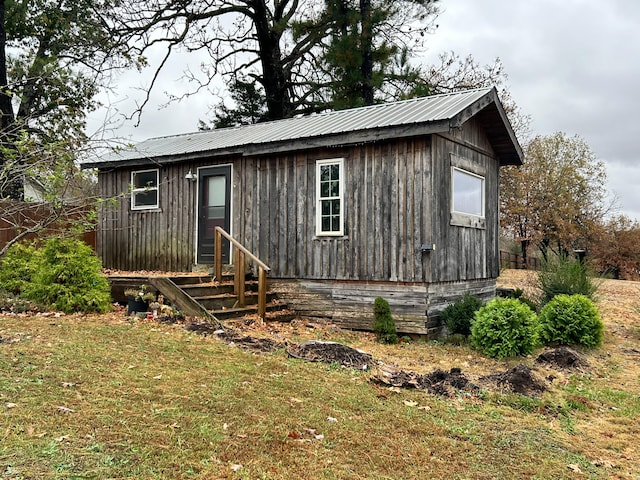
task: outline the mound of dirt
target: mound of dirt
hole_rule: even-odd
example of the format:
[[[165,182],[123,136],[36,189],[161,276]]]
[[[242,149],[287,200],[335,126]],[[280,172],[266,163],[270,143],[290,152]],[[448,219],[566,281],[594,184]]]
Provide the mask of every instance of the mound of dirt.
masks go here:
[[[284,343],[264,337],[255,337],[247,335],[241,335],[231,330],[221,331],[219,330],[215,332],[218,337],[219,338],[225,341],[230,345],[234,345],[258,353],[266,353],[275,351],[285,347]]]
[[[193,332],[205,336],[212,335],[218,333],[219,327],[209,322],[189,322],[184,325],[184,329],[188,331]],[[161,323],[173,323],[163,319]]]
[[[230,345],[234,345],[258,353],[265,353],[272,352],[285,347],[284,343],[264,337],[258,337],[240,334],[232,329],[221,330],[216,324],[206,322],[190,322],[185,324],[184,329],[204,336],[215,335],[220,339],[226,342]]]
[[[546,364],[559,369],[570,370],[588,368],[588,363],[581,354],[570,348],[565,346],[560,346],[560,347],[541,353],[536,359],[536,363]]]
[[[414,388],[427,391],[431,394],[450,397],[460,391],[475,392],[479,390],[479,387],[471,382],[464,376],[459,368],[452,368],[449,372],[439,369],[437,369],[430,373],[422,375],[411,372],[402,371],[386,365],[383,365],[372,379],[373,380],[386,385],[402,388]]]
[[[544,381],[538,378],[530,368],[522,363],[512,368],[501,373],[493,374],[480,379],[496,383],[498,386],[518,394],[529,396],[537,396],[547,390],[546,385]]]
[[[336,342],[326,342],[314,340],[295,345],[292,345],[287,348],[287,353],[294,358],[310,361],[329,363],[337,363],[343,366],[363,370],[370,368],[373,362],[373,357],[369,354]]]

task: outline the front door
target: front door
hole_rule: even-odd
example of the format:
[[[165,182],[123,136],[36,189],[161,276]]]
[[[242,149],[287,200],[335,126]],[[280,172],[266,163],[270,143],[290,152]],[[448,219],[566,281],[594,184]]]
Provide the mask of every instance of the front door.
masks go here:
[[[199,189],[198,194],[198,227],[197,264],[214,264],[214,230],[216,226],[220,226],[230,234],[231,167],[232,166],[219,166],[199,169],[198,178]],[[223,237],[223,263],[229,264],[229,243]]]

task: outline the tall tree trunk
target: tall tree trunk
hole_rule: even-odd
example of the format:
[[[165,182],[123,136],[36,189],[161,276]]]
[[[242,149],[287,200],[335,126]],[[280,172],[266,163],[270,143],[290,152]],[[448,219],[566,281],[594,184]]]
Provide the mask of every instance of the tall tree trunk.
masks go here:
[[[272,18],[273,26],[268,22],[271,18],[264,0],[254,0],[255,12],[254,22],[261,55],[260,59],[263,72],[262,82],[265,92],[268,113],[266,118],[273,120],[291,117],[293,112],[291,102],[287,76],[284,68],[282,54],[279,43],[282,33],[277,30],[277,23],[282,18]]]
[[[0,152],[0,198],[10,198],[18,200],[23,200],[22,176],[20,171],[11,172],[7,163],[7,155],[15,146],[15,122],[11,96],[8,81],[6,50],[7,36],[5,25],[7,2],[6,0],[0,0],[0,145],[2,149]]]
[[[7,70],[6,47],[7,37],[5,27],[6,0],[0,2],[0,112],[1,116],[0,123],[0,129],[4,138],[5,133],[10,131],[14,120],[13,109],[11,101],[11,96],[8,92],[8,77]]]
[[[524,239],[522,240],[521,241],[521,245],[522,267],[524,269],[528,269],[528,254],[527,256],[529,241],[530,240]]]
[[[373,74],[373,27],[371,15],[371,0],[360,0],[361,25],[362,59],[361,71],[362,77],[362,97],[365,105],[372,105],[374,101]]]

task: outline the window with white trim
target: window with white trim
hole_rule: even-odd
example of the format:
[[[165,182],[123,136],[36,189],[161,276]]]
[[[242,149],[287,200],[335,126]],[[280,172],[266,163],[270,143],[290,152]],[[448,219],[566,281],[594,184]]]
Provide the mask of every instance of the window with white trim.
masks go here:
[[[484,187],[484,177],[456,167],[452,167],[452,212],[479,217],[484,217],[484,200],[485,196]]]
[[[131,210],[142,210],[155,209],[159,208],[159,169],[152,169],[150,170],[134,171],[131,175],[131,184],[132,188],[131,195]]]
[[[344,175],[343,158],[337,159],[318,160],[316,163],[316,234],[319,236],[339,236],[344,234],[344,199],[343,195],[344,183]]]

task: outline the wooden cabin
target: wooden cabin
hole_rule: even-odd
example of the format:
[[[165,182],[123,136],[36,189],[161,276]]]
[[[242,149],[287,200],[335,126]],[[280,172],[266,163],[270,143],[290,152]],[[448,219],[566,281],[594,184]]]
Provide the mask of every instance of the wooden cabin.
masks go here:
[[[367,329],[373,324],[372,308],[374,297],[383,296],[389,303],[399,332],[433,334],[439,329],[438,312],[467,292],[487,298],[493,296],[499,271],[498,222],[499,166],[522,164],[522,151],[494,88],[485,88],[244,126],[149,139],[133,147],[84,164],[83,168],[97,168],[101,197],[117,199],[104,204],[99,219],[97,249],[105,267],[126,270],[186,271],[213,263],[213,227],[221,226],[270,267],[269,286],[303,317],[325,317],[344,327]]]

